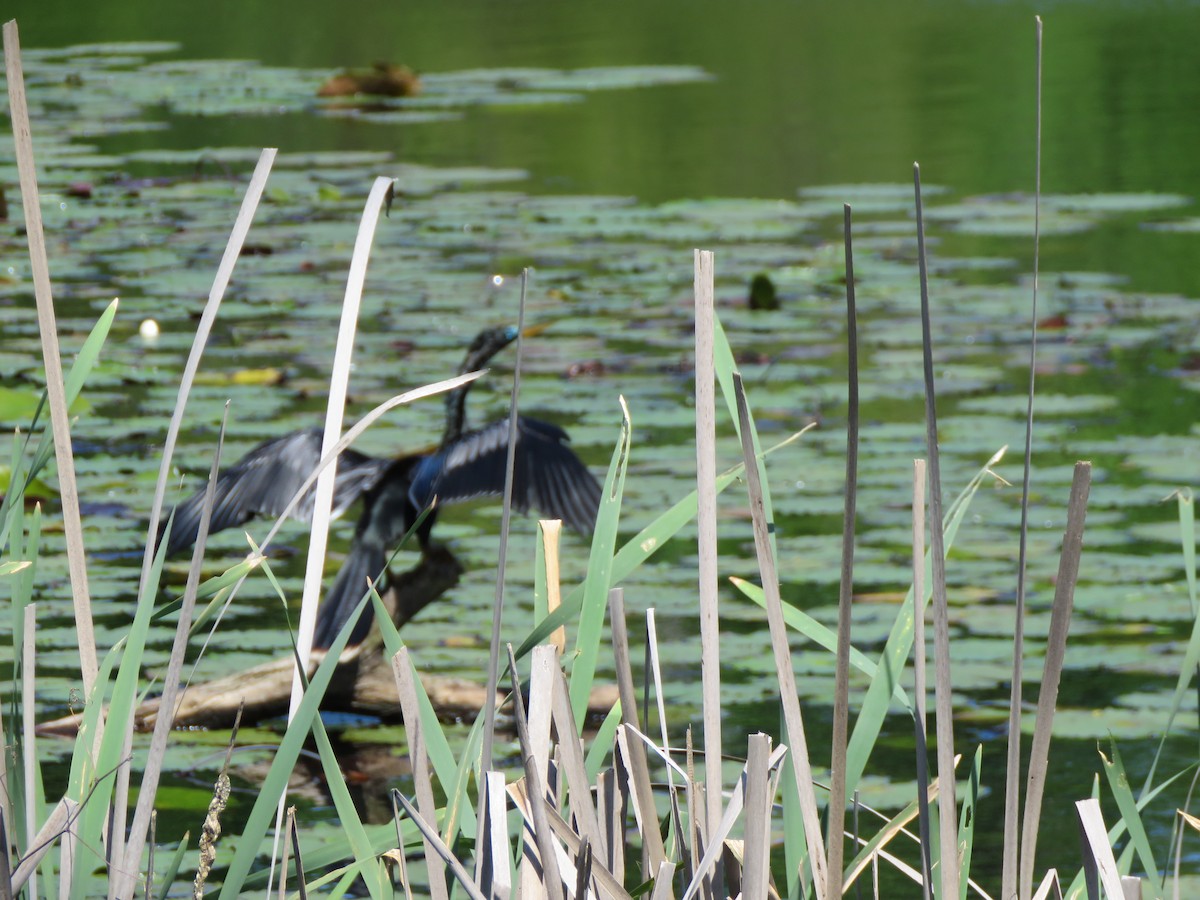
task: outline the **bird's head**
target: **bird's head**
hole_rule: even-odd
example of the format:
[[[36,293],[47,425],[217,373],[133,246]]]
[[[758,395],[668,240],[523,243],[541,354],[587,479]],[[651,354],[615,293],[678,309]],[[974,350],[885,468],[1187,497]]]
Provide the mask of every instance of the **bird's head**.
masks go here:
[[[514,341],[522,334],[528,338],[548,328],[547,323],[526,327],[523,332],[513,325],[488,328],[478,333],[469,346],[461,371],[466,372],[473,371],[482,367],[495,355]]]

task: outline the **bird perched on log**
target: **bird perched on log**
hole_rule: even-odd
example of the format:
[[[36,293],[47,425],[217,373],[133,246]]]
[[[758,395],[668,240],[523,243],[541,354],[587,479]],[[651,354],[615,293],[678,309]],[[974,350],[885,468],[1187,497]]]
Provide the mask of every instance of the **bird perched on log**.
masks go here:
[[[509,433],[509,420],[504,417],[475,430],[467,430],[465,402],[470,382],[445,394],[445,426],[441,441],[434,449],[393,459],[371,457],[348,448],[339,456],[333,503],[334,516],[340,515],[361,498],[364,503],[349,552],[318,613],[313,647],[328,648],[367,590],[367,579],[377,580],[385,571],[388,556],[436,496],[438,505],[422,521],[416,535],[423,551],[431,546],[430,533],[441,506],[478,497],[503,494]],[[523,512],[533,508],[584,535],[594,528],[601,492],[600,484],[569,446],[567,433],[558,426],[525,416],[518,417],[512,499],[513,508]],[[242,525],[257,515],[278,517],[320,461],[323,429],[311,428],[263,442],[218,476],[209,532]],[[518,330],[512,326],[486,329],[473,338],[458,373],[474,372],[518,337]],[[169,555],[191,546],[196,541],[204,502],[203,490],[176,507],[167,549]],[[311,522],[316,489],[309,490],[291,515],[300,521]],[[350,643],[360,643],[370,629],[371,605],[352,630]]]

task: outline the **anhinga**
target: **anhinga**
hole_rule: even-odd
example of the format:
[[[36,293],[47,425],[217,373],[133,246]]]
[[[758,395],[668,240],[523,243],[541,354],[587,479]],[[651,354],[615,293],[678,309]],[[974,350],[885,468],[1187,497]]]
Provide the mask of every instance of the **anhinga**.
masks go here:
[[[313,646],[328,648],[366,591],[368,578],[376,580],[385,569],[388,556],[436,495],[438,506],[503,492],[509,429],[507,416],[475,430],[467,430],[465,404],[470,383],[445,394],[446,421],[441,443],[431,451],[393,459],[374,458],[347,448],[339,457],[333,501],[334,515],[340,515],[361,497],[363,508],[348,555],[319,611]],[[532,507],[585,535],[593,529],[601,492],[599,483],[569,446],[566,431],[552,424],[520,415],[518,419],[512,501],[514,508],[523,512]],[[218,476],[209,532],[244,524],[256,515],[279,516],[320,460],[322,429],[316,428],[295,432],[260,444]],[[458,374],[475,371],[517,338],[518,330],[511,326],[484,330],[472,340]],[[177,506],[168,546],[168,554],[187,548],[196,541],[204,499],[203,490]],[[293,519],[311,522],[315,491],[311,489],[293,511]],[[351,645],[360,642],[370,629],[370,604],[351,633]],[[428,548],[436,509],[426,516],[417,533],[423,551]]]

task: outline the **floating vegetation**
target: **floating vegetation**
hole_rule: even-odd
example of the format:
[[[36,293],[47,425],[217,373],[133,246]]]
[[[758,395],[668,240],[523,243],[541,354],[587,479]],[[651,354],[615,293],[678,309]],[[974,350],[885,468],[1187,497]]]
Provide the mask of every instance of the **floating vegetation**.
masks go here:
[[[224,404],[232,400],[227,459],[266,438],[316,423],[364,187],[378,173],[396,178],[396,200],[377,232],[351,386],[352,412],[442,375],[479,322],[513,319],[520,268],[534,268],[527,315],[554,327],[526,348],[522,407],[552,410],[569,425],[578,451],[597,469],[609,459],[617,393],[628,399],[635,435],[621,517],[627,538],[691,488],[693,462],[691,249],[703,242],[717,247],[717,302],[765,435],[789,433],[814,420],[822,427],[769,464],[782,569],[794,588],[790,602],[829,625],[833,620],[844,496],[845,340],[841,247],[827,239],[843,200],[872,217],[857,260],[864,406],[855,623],[862,651],[878,656],[907,580],[905,478],[921,448],[922,364],[909,184],[804,188],[798,201],[724,198],[649,205],[624,197],[531,194],[522,169],[413,166],[381,151],[281,153],[206,355],[177,461],[190,489],[207,468]],[[701,82],[709,76],[690,66],[557,71],[514,69],[424,74],[421,96],[348,111],[314,100],[327,71],[269,68],[249,62],[149,61],[171,46],[136,44],[69,48],[27,57],[64,353],[75,353],[101,309],[117,294],[123,303],[75,426],[88,546],[99,546],[89,570],[106,642],[120,635],[133,589],[163,422],[176,408],[179,370],[257,148],[122,149],[123,141],[92,139],[168,127],[177,115],[346,115],[429,128],[470,108],[586,102],[590,91]],[[1175,510],[1159,503],[1187,473],[1196,436],[1194,298],[1134,291],[1113,273],[1042,272],[1045,310],[1029,569],[1035,604],[1053,593],[1063,511],[1047,498],[1065,485],[1057,465],[1077,450],[1094,454],[1093,525],[1077,604],[1086,640],[1124,643],[1066,664],[1128,674],[1140,685],[1168,689],[1190,618],[1179,553],[1171,546]],[[970,255],[933,257],[944,482],[963,485],[997,447],[1019,441],[1026,408],[1020,383],[1029,348],[1019,327],[1030,291],[1009,243],[964,241],[962,235],[1029,237],[1033,201],[1020,195],[967,198],[925,187],[933,234],[968,244]],[[980,490],[954,549],[950,612],[960,690],[982,708],[1011,675],[1001,661],[1018,489],[997,480]],[[426,666],[450,675],[475,675],[489,622],[496,508],[486,505],[444,533],[469,568],[453,602],[431,607],[403,633]],[[668,688],[681,718],[695,713],[694,560],[685,545],[630,576],[630,603],[656,605],[664,623],[663,659],[683,675]],[[0,313],[6,369],[29,383],[4,396],[7,422],[24,421],[41,380],[24,242],[11,227],[0,233]],[[280,600],[260,578],[248,584],[195,677],[210,677],[282,649]],[[48,600],[38,627],[54,674],[38,683],[46,709],[68,712],[73,633],[67,606],[63,535],[48,526],[38,572]],[[1078,234],[1110,221],[1176,211],[1186,200],[1173,194],[1043,197],[1043,234]],[[390,415],[364,442],[373,453],[412,450],[429,437],[429,406]],[[1137,734],[1163,720],[1130,690],[1110,718],[1070,717],[1070,734],[1101,738],[1115,721]],[[743,499],[722,508],[731,526],[720,549],[722,569],[746,575],[752,536]],[[736,664],[745,681],[730,690],[731,717],[772,698],[763,657]],[[284,534],[274,572],[293,604],[300,591],[295,532]],[[769,277],[780,309],[747,310],[747,285]],[[728,618],[740,626],[762,622],[759,608],[730,589]],[[502,387],[480,387],[481,418],[503,413],[509,399]],[[739,458],[730,428],[724,421],[717,455],[722,468]],[[240,559],[245,538],[226,534],[211,552]],[[515,534],[512,559],[532,559],[532,536]],[[13,182],[12,149],[0,146],[0,181]],[[165,655],[166,628],[150,624],[150,647]],[[827,657],[801,661],[807,673],[828,674]],[[149,318],[162,329],[151,345],[137,331]],[[1188,230],[1192,218],[1146,228]],[[345,553],[346,535],[334,536],[331,557]],[[1017,481],[1011,455],[997,473]],[[1159,396],[1164,410],[1137,412]]]

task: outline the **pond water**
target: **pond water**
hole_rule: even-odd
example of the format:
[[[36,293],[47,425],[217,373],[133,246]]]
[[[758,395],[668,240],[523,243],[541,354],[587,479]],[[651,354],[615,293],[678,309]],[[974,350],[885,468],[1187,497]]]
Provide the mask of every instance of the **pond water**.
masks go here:
[[[224,400],[232,397],[230,459],[264,438],[317,422],[347,261],[371,175],[397,176],[400,200],[377,234],[351,390],[351,413],[451,372],[475,329],[514,318],[519,268],[535,267],[529,317],[555,325],[528,346],[522,406],[567,426],[581,455],[600,470],[618,433],[617,393],[628,397],[635,429],[622,532],[631,535],[691,486],[691,247],[717,251],[718,305],[764,433],[777,438],[815,419],[821,427],[770,460],[785,597],[828,622],[835,616],[844,461],[845,359],[839,233],[842,201],[856,208],[864,424],[856,576],[855,644],[875,654],[907,586],[909,460],[924,453],[910,164],[919,159],[928,193],[944,489],[952,497],[1001,445],[1014,448],[996,470],[1016,485],[1020,476],[1032,243],[1034,9],[1026,4],[853,3],[817,8],[783,4],[403,5],[295,3],[283,19],[254,4],[125,3],[118,9],[17,1],[63,334],[76,344],[111,296],[122,296],[120,315],[75,431],[101,643],[109,646],[127,622],[160,442],[197,315],[259,146],[283,151],[224,309],[177,461],[197,487]],[[1196,484],[1197,326],[1200,165],[1195,44],[1200,8],[1186,4],[1058,3],[1041,10],[1046,20],[1041,336],[1030,555],[1032,637],[1045,634],[1072,461],[1088,457],[1096,466],[1045,828],[1075,834],[1069,802],[1090,793],[1098,740],[1114,732],[1135,782],[1147,771],[1191,625],[1171,492]],[[985,740],[986,817],[999,818],[1019,487],[995,484],[975,500],[949,566],[961,747]],[[477,678],[485,662],[498,516],[491,505],[447,515],[437,529],[469,567],[461,587],[404,629],[418,662],[435,671]],[[626,584],[630,610],[656,605],[678,731],[695,711],[694,531],[688,530]],[[758,609],[723,587],[730,733],[775,726],[777,712]],[[263,660],[286,646],[270,587],[251,581],[196,672],[200,679]],[[24,242],[4,231],[0,328],[6,385],[39,380]],[[423,72],[425,91],[414,101],[371,111],[316,103],[315,89],[335,67],[401,61]],[[46,711],[62,711],[76,679],[68,603],[53,598],[41,626]],[[907,719],[896,715],[872,764],[869,803],[896,804],[911,795]],[[371,452],[407,451],[436,439],[441,413],[429,405],[399,412],[363,442]],[[744,498],[723,499],[722,575],[756,576]],[[829,657],[797,652],[814,745],[828,746]],[[509,358],[471,396],[476,422],[505,409]],[[531,582],[532,523],[514,533],[510,569],[515,597]],[[783,299],[780,312],[748,311],[745,286],[760,271],[769,272]],[[172,794],[181,831],[207,801],[207,774]],[[65,597],[65,562],[49,557],[38,574],[43,598]],[[1186,766],[1195,736],[1192,722],[1168,748],[1165,772]],[[235,559],[243,539],[231,533],[213,539],[214,564]],[[977,871],[987,876],[998,827],[976,837]],[[203,740],[177,750],[181,773],[210,751]],[[568,539],[566,578],[579,577],[585,545]],[[15,208],[10,144],[4,143],[0,177]],[[298,598],[300,556],[276,566]],[[166,41],[169,45],[48,49],[112,41]],[[137,336],[140,321],[155,318],[163,335],[150,345]],[[1163,847],[1174,796],[1151,822]],[[1060,848],[1043,844],[1046,865],[1074,866]],[[254,372],[279,384],[232,384],[233,372]],[[739,456],[725,422],[719,464]],[[508,621],[517,635],[532,621],[520,602]],[[1025,673],[1034,694],[1041,661],[1031,660]]]

